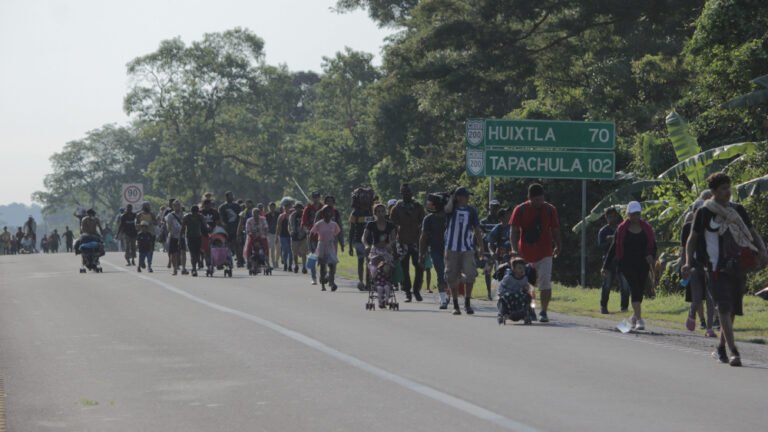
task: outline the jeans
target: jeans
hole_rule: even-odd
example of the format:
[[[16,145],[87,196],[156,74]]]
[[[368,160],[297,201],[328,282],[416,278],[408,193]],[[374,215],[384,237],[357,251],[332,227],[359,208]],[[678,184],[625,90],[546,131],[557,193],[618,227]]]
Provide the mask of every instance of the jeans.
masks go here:
[[[136,255],[136,236],[132,236],[124,235],[123,239],[125,248],[125,260],[135,259]]]
[[[620,304],[621,310],[626,310],[629,306],[629,289],[627,285],[622,282],[622,278],[619,276],[617,267],[613,267],[606,270],[605,274],[603,277],[600,306],[607,308],[610,292],[613,285],[613,281],[615,280],[619,287],[621,297]]]
[[[187,244],[189,251],[192,263],[192,270],[196,270],[201,263],[201,247],[202,239],[199,237],[187,237]]]
[[[144,265],[146,259],[146,265],[150,268],[152,267],[152,263],[153,251],[149,250],[151,251],[145,252],[140,252],[139,255],[139,265],[140,267]]]
[[[444,251],[440,250],[441,251],[430,251],[430,255],[433,263],[433,266],[437,275],[437,282],[438,292],[446,292],[445,270]]]
[[[402,289],[409,298],[412,290],[415,293],[419,293],[422,287],[423,269],[419,263],[418,246],[414,244],[412,245],[405,245],[406,252],[404,256],[399,257],[403,272]],[[412,264],[414,269],[414,277],[413,284],[411,284],[409,268],[409,260]]]
[[[291,236],[280,236],[280,244],[282,260],[289,270],[293,267],[293,257],[291,245]]]

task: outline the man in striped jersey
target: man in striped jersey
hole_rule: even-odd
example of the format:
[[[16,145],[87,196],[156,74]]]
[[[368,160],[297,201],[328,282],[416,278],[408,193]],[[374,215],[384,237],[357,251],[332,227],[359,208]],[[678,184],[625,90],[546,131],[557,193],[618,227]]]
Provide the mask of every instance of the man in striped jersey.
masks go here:
[[[453,315],[461,315],[458,300],[458,289],[463,274],[465,285],[465,312],[471,316],[474,312],[470,303],[473,286],[477,275],[475,260],[476,254],[482,254],[482,234],[478,214],[475,208],[468,205],[470,192],[465,187],[459,187],[453,194],[451,199],[445,208],[447,219],[445,238],[445,278],[452,292],[454,308]]]

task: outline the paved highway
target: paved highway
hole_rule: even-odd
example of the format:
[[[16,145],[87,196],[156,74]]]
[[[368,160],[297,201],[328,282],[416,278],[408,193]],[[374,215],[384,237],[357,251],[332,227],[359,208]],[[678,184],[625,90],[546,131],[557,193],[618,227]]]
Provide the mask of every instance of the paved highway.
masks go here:
[[[49,431],[502,431],[754,431],[768,428],[765,400],[768,389],[768,370],[760,362],[738,369],[716,363],[704,349],[679,347],[650,335],[632,336],[581,326],[555,314],[551,324],[497,326],[491,303],[478,303],[478,315],[455,317],[437,308],[433,297],[420,304],[401,304],[400,312],[364,310],[365,296],[345,282],[337,293],[321,292],[304,277],[277,271],[270,277],[248,277],[246,272],[236,270],[234,278],[174,277],[158,265],[154,274],[127,272],[118,253],[103,258],[104,274],[78,274],[78,260],[71,255],[0,256],[0,378],[5,385],[8,430],[12,432]]]

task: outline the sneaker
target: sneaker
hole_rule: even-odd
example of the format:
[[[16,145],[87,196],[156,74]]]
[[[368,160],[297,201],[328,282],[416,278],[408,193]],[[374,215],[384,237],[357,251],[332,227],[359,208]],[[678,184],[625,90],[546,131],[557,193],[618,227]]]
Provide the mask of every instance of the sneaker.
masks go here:
[[[316,279],[312,279],[311,284],[312,285],[317,285],[317,281]]]
[[[733,367],[740,367],[743,365],[742,364],[739,353],[738,352],[734,352],[732,356],[730,358],[729,365]]]
[[[539,322],[546,323],[550,322],[549,321],[548,316],[546,311],[541,311],[539,314]]]
[[[530,307],[529,310],[529,319],[533,322],[538,322],[538,318],[536,314],[535,309],[532,307]]]
[[[471,305],[467,304],[465,307],[465,310],[468,315],[473,315],[474,313],[474,311]]]
[[[700,328],[701,330],[705,330],[707,328],[706,326],[706,322],[703,320],[701,320],[700,324]]]
[[[332,282],[330,285],[331,289],[332,293],[333,292],[337,291],[338,287],[335,283]]]
[[[196,270],[192,270],[191,274],[193,278],[194,277],[197,277],[197,272]]]
[[[131,266],[131,262],[129,261],[128,260],[126,266]]]
[[[635,326],[635,330],[645,330],[645,323],[643,319],[639,319],[636,324]]]
[[[452,315],[457,315],[455,316],[461,315],[461,312],[459,308],[455,308],[452,313]]]
[[[307,274],[307,272],[308,272],[306,268],[302,268],[302,274]]]
[[[423,299],[420,293],[421,292],[415,291],[414,290],[413,295],[414,297],[417,302],[419,302],[423,301]]]
[[[358,282],[357,287],[358,290],[360,291],[364,291],[365,289],[365,284],[362,282]]]
[[[137,268],[137,272],[141,273],[141,271],[142,271],[140,266],[138,267]]]
[[[693,332],[695,329],[696,322],[694,318],[688,317],[685,325],[687,330]]]
[[[149,266],[148,271],[149,273],[153,273],[153,269],[150,267]]]
[[[712,353],[712,357],[716,359],[720,362],[724,364],[725,364],[729,363],[729,359],[727,355],[726,348],[723,346],[718,346],[716,350]]]
[[[705,336],[709,338],[713,338],[718,337],[712,329],[707,329],[709,330],[706,330]]]
[[[188,275],[189,273],[189,271],[185,269],[183,269],[181,273],[183,275]]]
[[[444,302],[440,304],[439,309],[442,310],[447,310],[448,304],[448,302]]]
[[[606,308],[608,307],[601,307],[601,314],[606,315],[610,314],[609,313],[608,309]]]

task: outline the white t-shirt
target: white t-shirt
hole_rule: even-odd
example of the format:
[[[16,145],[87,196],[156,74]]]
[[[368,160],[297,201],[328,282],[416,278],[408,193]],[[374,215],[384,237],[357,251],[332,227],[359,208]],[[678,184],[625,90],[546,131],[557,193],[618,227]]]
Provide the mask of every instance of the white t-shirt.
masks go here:
[[[170,237],[178,239],[181,235],[182,223],[181,224],[182,216],[178,215],[173,212],[171,212],[166,215],[165,220],[168,231]]]
[[[719,238],[718,231],[721,224],[716,223],[714,217],[710,221],[708,229],[706,229],[704,235],[707,252],[712,269],[716,271],[719,258]]]

